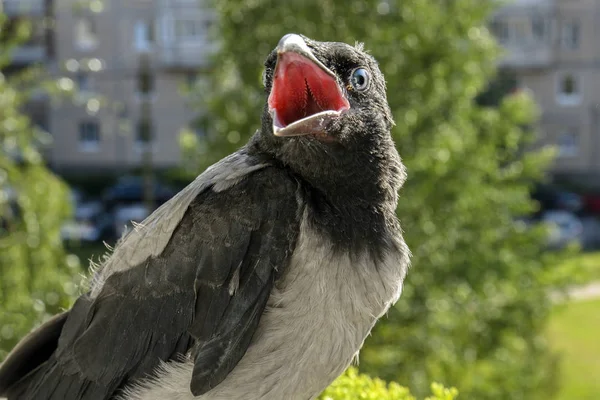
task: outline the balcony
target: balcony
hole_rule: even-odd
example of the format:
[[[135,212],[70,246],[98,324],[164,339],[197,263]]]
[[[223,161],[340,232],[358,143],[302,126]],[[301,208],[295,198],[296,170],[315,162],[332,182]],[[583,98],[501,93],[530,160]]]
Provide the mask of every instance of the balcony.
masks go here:
[[[556,0],[512,0],[506,3],[496,12],[499,14],[515,13],[519,14],[525,11],[530,11],[534,10],[541,11],[547,11],[553,9],[556,4]]]
[[[554,54],[553,47],[554,28],[553,19],[553,1],[531,0],[519,0],[511,3],[499,9],[490,22],[490,28],[500,44],[505,50],[504,55],[500,62],[500,66],[515,68],[541,68],[550,66],[553,61]]]
[[[12,64],[21,65],[25,65],[29,64],[42,62],[46,60],[46,46],[42,44],[25,44],[14,49],[12,55]]]
[[[46,0],[4,0],[0,2],[0,6],[2,10],[6,15],[10,17],[23,16],[43,16],[46,11]]]
[[[499,66],[511,68],[543,68],[551,66],[553,59],[553,52],[551,47],[547,45],[541,45],[531,44],[529,45],[518,45],[510,46],[504,45],[504,54],[499,62]]]
[[[198,69],[208,67],[211,54],[216,50],[216,45],[210,40],[209,33],[215,17],[212,12],[196,8],[196,9],[172,10],[164,15],[159,24],[159,37],[157,38],[159,62],[163,68],[172,69]]]
[[[12,56],[11,63],[16,66],[23,66],[35,63],[41,63],[49,60],[52,54],[51,42],[48,31],[46,29],[43,24],[36,24],[35,18],[33,24],[33,29],[32,36],[25,42],[20,44],[12,50]]]
[[[176,43],[162,47],[159,52],[160,61],[159,62],[163,68],[180,70],[192,70],[205,68],[209,66],[210,54],[215,50],[215,46],[205,43],[190,44],[182,43]]]

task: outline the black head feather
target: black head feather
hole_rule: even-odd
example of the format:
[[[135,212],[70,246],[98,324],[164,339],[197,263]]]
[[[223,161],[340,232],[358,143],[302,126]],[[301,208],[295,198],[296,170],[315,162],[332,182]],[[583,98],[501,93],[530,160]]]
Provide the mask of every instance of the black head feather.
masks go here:
[[[362,50],[362,45],[354,46],[336,42],[320,42],[301,36],[314,56],[335,74],[339,85],[351,107],[324,126],[321,135],[310,134],[302,136],[280,137],[274,135],[273,119],[267,103],[264,108],[261,130],[255,139],[261,148],[289,167],[317,188],[331,195],[346,195],[368,201],[376,201],[382,196],[398,190],[405,178],[404,170],[390,134],[394,122],[387,102],[385,80],[374,58]],[[278,55],[276,48],[268,57],[265,63],[264,81],[266,94],[270,94],[273,83],[273,77]],[[370,84],[364,92],[354,89],[351,84],[352,73],[358,68],[365,68],[370,76]]]
[[[348,243],[348,239],[372,242],[373,236],[387,224],[397,205],[397,193],[405,179],[405,171],[391,136],[393,120],[387,101],[385,80],[376,60],[362,49],[362,45],[352,46],[344,43],[315,41],[300,35],[314,57],[335,75],[338,84],[350,107],[323,125],[321,132],[289,137],[280,137],[275,135],[273,123],[273,113],[267,102],[264,107],[261,130],[255,135],[249,146],[276,160],[294,172],[310,189],[313,205],[326,229],[341,242]],[[278,59],[278,47],[268,57],[265,63],[264,81],[266,96],[270,95],[273,88],[274,74]],[[358,91],[351,85],[352,74],[358,68],[364,68],[370,76],[370,82],[366,90]],[[360,225],[366,229],[356,229]]]

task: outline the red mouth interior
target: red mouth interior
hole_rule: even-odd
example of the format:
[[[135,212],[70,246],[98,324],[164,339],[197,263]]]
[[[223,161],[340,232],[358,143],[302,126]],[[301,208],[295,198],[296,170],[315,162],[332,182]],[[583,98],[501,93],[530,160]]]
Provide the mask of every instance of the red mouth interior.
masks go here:
[[[279,57],[273,81],[273,85],[268,102],[270,108],[276,111],[277,123],[284,127],[299,120],[326,110],[340,111],[349,108],[349,103],[342,93],[335,79],[317,65],[307,58],[299,54],[291,52],[286,52]]]

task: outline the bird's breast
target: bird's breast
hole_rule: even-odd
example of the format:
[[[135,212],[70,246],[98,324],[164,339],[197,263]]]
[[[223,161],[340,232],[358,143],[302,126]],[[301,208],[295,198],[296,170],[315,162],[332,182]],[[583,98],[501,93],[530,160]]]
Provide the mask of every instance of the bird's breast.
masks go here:
[[[304,219],[295,251],[285,274],[276,285],[272,292],[251,346],[238,365],[221,385],[207,395],[205,399],[261,399],[299,399],[304,400],[314,398],[348,367],[376,321],[399,297],[407,266],[407,261],[401,243],[397,252],[391,252],[378,263],[366,253],[362,255],[335,252],[330,241],[310,228]]]
[[[251,344],[246,353],[229,375],[215,388],[197,399],[208,400],[251,400],[312,399],[319,395],[330,383],[348,367],[375,323],[399,297],[408,262],[401,237],[398,237],[398,252],[391,251],[378,262],[365,255],[335,252],[331,242],[310,228],[304,219],[301,225],[300,235],[289,266],[274,288]],[[164,382],[189,382],[193,365],[191,361],[187,363],[173,363],[164,368]],[[193,398],[191,393],[170,394],[173,399],[188,400]],[[157,387],[157,397],[143,397],[149,400],[157,399],[161,389]]]

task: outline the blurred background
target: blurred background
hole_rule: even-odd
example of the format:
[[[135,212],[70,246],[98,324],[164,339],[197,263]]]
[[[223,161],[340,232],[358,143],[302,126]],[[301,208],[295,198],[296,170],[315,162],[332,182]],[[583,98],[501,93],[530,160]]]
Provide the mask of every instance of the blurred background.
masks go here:
[[[377,58],[388,82],[388,97],[396,122],[393,135],[409,173],[397,210],[415,259],[400,300],[369,338],[361,355],[360,370],[374,376],[394,380],[423,396],[433,381],[458,388],[463,399],[600,399],[600,132],[600,3],[596,0],[515,0],[501,3],[484,0],[292,0],[285,2],[268,0],[2,0],[0,24],[0,360],[35,325],[71,304],[74,297],[85,291],[85,276],[124,232],[169,199],[209,165],[243,145],[259,125],[265,97],[261,83],[262,63],[282,35],[294,31],[318,40],[360,42]]]

